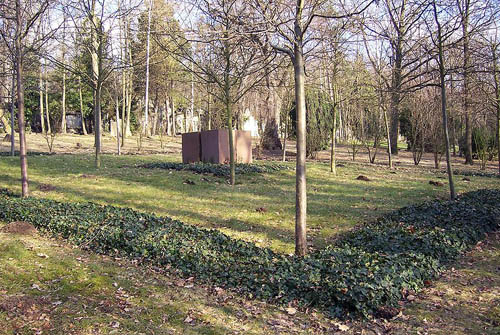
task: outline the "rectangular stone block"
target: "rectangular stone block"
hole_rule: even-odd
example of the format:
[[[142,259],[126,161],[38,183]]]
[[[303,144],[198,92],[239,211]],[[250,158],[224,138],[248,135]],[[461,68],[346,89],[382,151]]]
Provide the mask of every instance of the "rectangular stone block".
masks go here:
[[[224,129],[218,129],[220,130],[201,131],[201,161],[209,163],[220,164],[228,164],[230,161],[230,156],[229,143],[228,130]],[[234,136],[235,158],[237,163],[252,163],[252,145],[251,132],[247,131],[233,131]]]
[[[201,160],[201,148],[202,150],[201,141],[201,137],[199,132],[193,132],[191,133],[186,133],[182,134],[182,159],[184,164],[198,162]]]
[[[227,130],[223,129],[218,130],[202,131],[201,134],[201,147],[202,145],[201,154],[201,160],[204,162],[218,164],[224,164],[229,162],[229,149],[228,134]]]
[[[246,131],[236,130],[235,132],[234,130],[235,145],[236,159],[237,163],[244,163],[248,164],[252,163],[252,139],[250,131]]]

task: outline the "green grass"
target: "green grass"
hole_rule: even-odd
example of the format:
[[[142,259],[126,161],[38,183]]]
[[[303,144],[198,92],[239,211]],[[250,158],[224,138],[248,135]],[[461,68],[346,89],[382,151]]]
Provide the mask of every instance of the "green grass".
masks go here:
[[[233,237],[255,242],[258,246],[266,246],[283,253],[292,253],[294,248],[295,182],[294,169],[269,173],[237,176],[237,186],[231,187],[224,178],[199,175],[186,171],[172,171],[136,168],[140,164],[163,161],[180,161],[180,155],[120,156],[104,155],[102,168],[95,171],[92,155],[77,155],[29,156],[30,187],[33,196],[49,198],[64,201],[89,201],[125,207],[131,207],[141,211],[166,215],[190,224],[219,229]],[[439,188],[428,184],[429,180],[439,180],[446,184],[445,175],[428,170],[403,167],[391,172],[385,166],[350,163],[338,168],[338,176],[330,175],[328,164],[312,162],[308,164],[308,235],[312,247],[321,248],[332,241],[338,233],[351,229],[355,225],[375,218],[396,208],[448,195],[446,186]],[[1,157],[0,162],[0,188],[8,188],[20,194],[19,158]],[[470,177],[471,182],[466,182],[456,176],[457,191],[462,192],[483,188],[499,188],[500,182],[496,178]],[[51,184],[57,188],[50,192],[38,190],[41,184]],[[361,174],[369,177],[372,181],[368,182],[354,180]],[[195,185],[184,183],[187,179],[194,181]],[[83,173],[91,178],[82,178]],[[266,208],[262,213],[258,208]],[[294,163],[285,163],[292,167]]]
[[[213,288],[202,286],[198,283],[184,280],[129,261],[91,254],[72,248],[65,243],[36,236],[22,236],[0,233],[0,334],[37,334],[40,330],[45,334],[249,334],[273,333],[276,327],[281,327],[285,334],[312,334],[320,323],[317,318],[313,319],[301,313],[301,321],[295,324],[289,321],[289,317],[284,310],[261,302],[244,300],[224,291],[217,292]],[[327,322],[325,318],[319,315],[320,322]],[[291,324],[287,329],[280,325]]]

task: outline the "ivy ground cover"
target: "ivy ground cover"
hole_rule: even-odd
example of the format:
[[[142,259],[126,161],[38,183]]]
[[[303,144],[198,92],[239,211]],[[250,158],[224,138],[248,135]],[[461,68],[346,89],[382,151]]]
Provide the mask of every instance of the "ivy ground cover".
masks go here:
[[[202,229],[168,218],[142,213],[134,210],[88,203],[66,203],[35,198],[21,199],[7,192],[0,195],[0,221],[28,221],[44,232],[65,238],[76,244],[100,253],[125,256],[163,266],[170,266],[182,275],[237,291],[245,295],[278,303],[295,303],[301,306],[314,306],[325,310],[336,316],[368,315],[395,305],[407,292],[416,291],[441,272],[452,261],[490,232],[498,230],[500,213],[500,190],[482,190],[465,194],[455,201],[436,201],[401,209],[344,235],[336,244],[302,258],[280,254],[266,248],[260,248],[251,243],[231,238],[219,231]]]

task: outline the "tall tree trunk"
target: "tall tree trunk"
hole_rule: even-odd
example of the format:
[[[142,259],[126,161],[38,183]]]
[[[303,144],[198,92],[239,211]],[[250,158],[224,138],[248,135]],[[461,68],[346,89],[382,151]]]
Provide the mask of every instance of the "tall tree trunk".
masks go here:
[[[16,97],[15,90],[15,85],[16,79],[15,72],[13,72],[11,78],[11,98],[10,113],[11,133],[11,156],[15,156],[15,95]]]
[[[392,155],[392,149],[391,142],[390,129],[388,119],[387,112],[385,107],[382,107],[383,111],[384,121],[386,132],[386,136],[388,144],[388,150],[389,168],[391,169],[393,168]]]
[[[288,131],[289,121],[288,123],[289,116],[287,111],[284,122],[284,134],[283,138],[282,155],[282,161],[285,162],[286,160],[286,149],[288,133]]]
[[[293,60],[295,83],[295,92],[297,123],[297,148],[296,171],[296,211],[295,234],[295,253],[299,256],[305,256],[307,252],[307,241],[306,230],[307,208],[306,175],[306,116],[305,83],[304,59],[303,48],[303,33],[301,25],[302,13],[304,6],[304,0],[297,0],[296,15],[294,27],[295,31],[295,39]]]
[[[87,131],[85,123],[85,119],[83,105],[82,89],[81,76],[78,76],[79,88],[79,93],[80,109],[82,124],[82,130],[84,135],[87,135]]]
[[[52,133],[51,128],[50,114],[49,109],[48,90],[48,73],[46,73],[45,84],[45,107],[46,117],[47,125],[46,123],[47,129],[47,133],[50,134]]]
[[[441,104],[443,123],[443,130],[445,141],[445,145],[448,177],[449,181],[450,195],[451,200],[454,200],[456,197],[453,178],[453,173],[451,164],[450,149],[450,145],[448,127],[447,105],[446,102],[446,83],[445,78],[446,72],[445,70],[444,59],[443,42],[441,25],[439,21],[437,11],[436,4],[436,0],[432,3],[434,11],[434,18],[437,25],[437,30],[438,36],[437,40],[438,46],[439,68],[440,74]]]
[[[231,91],[230,73],[231,69],[231,52],[230,46],[228,42],[229,38],[227,30],[224,33],[224,38],[223,42],[225,63],[224,78],[224,99],[226,110],[226,114],[228,130],[229,141],[230,161],[230,184],[234,186],[235,184],[235,155],[234,144],[233,121],[233,117]]]
[[[147,136],[150,134],[149,129],[148,121],[149,115],[149,81],[150,73],[149,69],[150,63],[150,43],[151,21],[151,15],[153,2],[154,1],[150,0],[148,8],[148,28],[147,32],[146,53],[146,75],[145,94],[144,127],[143,133]]]
[[[28,172],[27,153],[25,133],[25,112],[24,95],[23,72],[23,58],[24,58],[22,42],[22,32],[23,26],[21,10],[21,0],[16,0],[16,28],[15,51],[15,64],[16,68],[17,90],[18,118],[19,136],[20,158],[22,189],[22,197],[29,197],[28,176]]]
[[[42,74],[42,70],[43,68],[41,62],[40,64],[39,83],[39,97],[40,111],[41,127],[42,133],[45,133],[45,124],[44,105],[44,87]]]
[[[470,107],[470,73],[469,69],[470,65],[470,52],[469,48],[470,44],[469,26],[470,0],[465,0],[462,8],[461,9],[462,21],[461,19],[463,38],[463,72],[464,84],[463,88],[464,92],[463,96],[464,102],[463,106],[465,118],[465,137],[466,143],[465,154],[466,164],[473,165],[472,144],[472,119]]]
[[[392,154],[397,155],[398,153],[399,121],[400,105],[401,94],[402,76],[402,41],[400,36],[398,36],[397,44],[395,50],[395,55],[394,66],[392,71],[391,96],[391,150]]]
[[[176,136],[177,129],[176,114],[175,103],[173,98],[171,98],[172,112],[172,136]]]
[[[101,156],[100,158],[101,150],[101,84],[97,82],[97,86],[95,90],[94,103],[94,119],[95,125],[94,129],[95,143],[95,166],[97,169],[101,167]]]
[[[235,184],[235,159],[234,140],[234,136],[232,120],[232,104],[230,100],[231,99],[227,99],[226,104],[226,112],[228,132],[229,139],[230,167],[230,184],[234,186]]]
[[[101,24],[95,14],[95,4],[96,0],[92,0],[92,5],[90,17],[92,23],[91,28],[91,40],[92,44],[91,51],[92,77],[94,94],[94,125],[95,147],[95,167],[98,169],[101,165],[101,156],[100,158],[101,150],[101,88],[102,90],[100,57],[102,54],[102,43],[101,28],[100,24]]]
[[[118,155],[121,155],[120,135],[120,126],[119,107],[119,103],[118,96],[117,96],[115,101],[116,119],[116,129],[117,147],[117,151]]]
[[[500,173],[500,77],[499,79],[500,68],[498,62],[497,47],[498,49],[499,45],[492,45],[493,67],[493,73],[495,88],[495,94],[496,102],[495,104],[497,121],[496,119],[497,127],[497,147],[498,153],[499,175]]]
[[[62,84],[62,107],[61,128],[61,133],[65,134],[67,132],[66,111],[66,71],[64,67],[65,61],[65,55],[66,51],[65,46],[63,43],[62,52],[63,73]],[[65,17],[63,17],[63,41],[65,38],[66,27],[65,24]]]
[[[66,73],[64,69],[63,72],[63,81],[62,100],[62,112],[61,129],[61,133],[65,134],[67,131],[66,126],[67,128],[66,117]]]
[[[332,86],[331,78],[328,75],[328,84],[330,99],[333,103],[332,114],[332,118],[331,141],[330,164],[330,171],[336,176],[336,143],[337,121],[337,108],[339,101],[338,96],[338,92],[337,88]]]
[[[191,63],[191,98],[190,102],[191,122],[191,131],[195,131],[194,118],[194,101],[195,97],[194,88],[194,65],[195,64]],[[193,52],[194,54],[194,49]]]

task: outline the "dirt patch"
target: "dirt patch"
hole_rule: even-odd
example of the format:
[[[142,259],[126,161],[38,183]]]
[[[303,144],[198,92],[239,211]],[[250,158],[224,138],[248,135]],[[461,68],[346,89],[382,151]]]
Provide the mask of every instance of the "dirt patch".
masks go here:
[[[15,221],[17,222],[12,222],[8,224],[4,227],[0,229],[1,232],[13,234],[29,235],[33,235],[37,232],[36,228],[32,225],[26,222],[22,221]]]
[[[355,179],[357,180],[364,181],[368,182],[372,180],[370,179],[366,176],[362,175],[359,176]]]
[[[46,192],[50,192],[56,190],[56,187],[54,185],[48,184],[40,184],[38,188],[41,191]]]
[[[444,185],[444,183],[437,181],[431,181],[433,180],[429,181],[429,184],[435,186],[439,187],[443,187]]]

